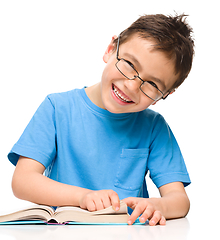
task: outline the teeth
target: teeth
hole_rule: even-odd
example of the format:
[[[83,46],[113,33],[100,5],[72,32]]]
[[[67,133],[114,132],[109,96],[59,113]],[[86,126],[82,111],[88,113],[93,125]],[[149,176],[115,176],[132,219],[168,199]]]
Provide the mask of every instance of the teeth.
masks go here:
[[[122,96],[116,89],[114,86],[113,90],[118,98],[121,98],[119,99],[125,102],[129,102],[127,103],[131,102],[131,101]]]

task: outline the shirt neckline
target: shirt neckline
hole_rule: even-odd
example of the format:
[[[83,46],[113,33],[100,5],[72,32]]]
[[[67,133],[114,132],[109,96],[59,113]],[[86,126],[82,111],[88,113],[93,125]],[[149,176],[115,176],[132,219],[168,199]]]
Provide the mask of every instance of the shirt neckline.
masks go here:
[[[112,118],[122,119],[123,118],[127,118],[134,114],[135,113],[112,113],[107,110],[101,108],[96,105],[90,100],[85,91],[85,88],[87,87],[81,88],[79,92],[84,102],[89,109],[95,113],[101,115]]]

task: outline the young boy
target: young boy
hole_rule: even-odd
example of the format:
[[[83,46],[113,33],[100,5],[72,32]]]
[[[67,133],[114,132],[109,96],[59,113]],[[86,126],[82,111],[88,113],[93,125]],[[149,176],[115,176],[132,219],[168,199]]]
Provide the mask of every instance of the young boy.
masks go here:
[[[145,222],[148,218],[150,225],[160,224],[164,225],[167,219],[183,217],[188,213],[190,204],[184,187],[191,183],[184,161],[177,143],[169,127],[161,115],[147,108],[166,97],[178,88],[190,72],[193,56],[193,41],[191,37],[191,28],[185,23],[184,16],[145,15],[140,18],[118,36],[114,36],[105,53],[103,59],[106,65],[100,82],[93,86],[81,89],[77,89],[67,92],[48,95],[36,112],[20,138],[7,157],[16,167],[12,182],[13,191],[16,197],[40,204],[56,206],[72,205],[93,211],[102,209],[112,205],[115,210],[119,210],[119,198],[123,200],[133,211],[127,223],[132,224],[140,215],[140,221]],[[149,170],[151,178],[160,191],[161,198],[149,198],[145,178]]]

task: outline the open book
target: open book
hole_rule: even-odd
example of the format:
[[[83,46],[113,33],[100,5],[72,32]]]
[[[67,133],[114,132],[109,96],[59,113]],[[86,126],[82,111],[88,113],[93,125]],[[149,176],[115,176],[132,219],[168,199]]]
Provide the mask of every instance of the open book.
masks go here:
[[[106,224],[110,223],[114,224],[118,224],[122,223],[126,224],[129,216],[127,212],[127,206],[122,200],[120,203],[120,210],[116,212],[113,210],[112,206],[102,210],[92,212],[82,209],[78,207],[73,207],[69,206],[59,207],[55,210],[51,207],[42,205],[35,205],[32,207],[22,210],[9,214],[0,216],[0,225],[5,224],[31,224],[35,223],[58,224]]]

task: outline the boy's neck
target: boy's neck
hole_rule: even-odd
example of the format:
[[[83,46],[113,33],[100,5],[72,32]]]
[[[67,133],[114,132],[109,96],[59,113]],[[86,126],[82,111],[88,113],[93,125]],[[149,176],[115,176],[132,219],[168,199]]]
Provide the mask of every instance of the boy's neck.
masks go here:
[[[102,102],[101,93],[101,84],[100,82],[92,86],[85,88],[85,91],[89,99],[97,106],[103,109],[105,109],[105,108]]]

